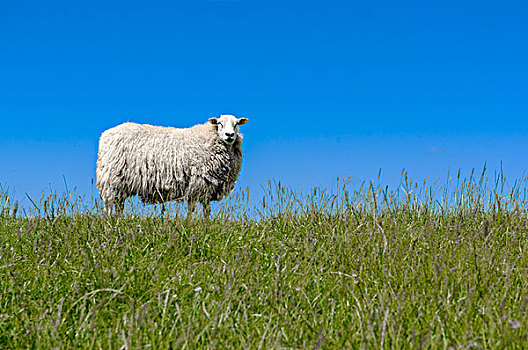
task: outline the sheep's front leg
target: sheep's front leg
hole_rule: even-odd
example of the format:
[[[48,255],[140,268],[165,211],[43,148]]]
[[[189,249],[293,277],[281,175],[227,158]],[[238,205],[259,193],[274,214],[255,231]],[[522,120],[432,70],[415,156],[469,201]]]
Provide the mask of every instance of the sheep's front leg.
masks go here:
[[[204,219],[208,220],[210,218],[211,210],[211,205],[209,201],[205,201],[207,202],[202,202],[203,212]]]
[[[192,218],[195,207],[196,202],[191,200],[188,201],[187,216],[187,220],[193,219]]]

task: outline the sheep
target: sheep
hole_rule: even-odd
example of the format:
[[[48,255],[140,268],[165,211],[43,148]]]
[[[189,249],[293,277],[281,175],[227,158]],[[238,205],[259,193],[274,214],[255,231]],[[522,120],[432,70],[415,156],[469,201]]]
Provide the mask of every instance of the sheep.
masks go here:
[[[237,118],[232,115],[220,115],[220,118],[210,118],[207,122],[188,128],[165,127],[127,122],[104,131],[100,136],[96,173],[97,180],[96,185],[105,204],[105,212],[111,216],[114,206],[116,214],[123,214],[125,199],[137,194],[144,204],[164,203],[169,201],[188,202],[188,218],[192,217],[196,202],[202,204],[204,217],[209,219],[211,211],[210,201],[218,201],[230,193],[240,172],[242,161],[242,136],[238,131],[238,126],[246,123],[248,118]]]

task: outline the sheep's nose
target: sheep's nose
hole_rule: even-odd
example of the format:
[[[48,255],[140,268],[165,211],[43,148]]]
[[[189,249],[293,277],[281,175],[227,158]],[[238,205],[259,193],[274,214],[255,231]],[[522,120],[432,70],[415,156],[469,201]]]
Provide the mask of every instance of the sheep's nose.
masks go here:
[[[233,133],[225,133],[226,136],[230,138],[233,138],[235,134]]]

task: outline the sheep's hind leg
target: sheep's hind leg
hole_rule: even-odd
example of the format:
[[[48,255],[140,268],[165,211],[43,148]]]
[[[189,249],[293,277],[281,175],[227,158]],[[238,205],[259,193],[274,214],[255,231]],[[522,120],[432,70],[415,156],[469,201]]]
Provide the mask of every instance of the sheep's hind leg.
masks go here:
[[[107,216],[111,216],[115,207],[115,215],[122,215],[124,207],[124,204],[126,197],[119,191],[111,189],[106,189],[101,192],[101,197],[104,202],[104,212]]]
[[[124,212],[124,209],[125,199],[120,198],[115,200],[115,208],[116,216],[122,217]]]
[[[114,206],[114,201],[112,200],[108,200],[104,201],[104,211],[105,215],[110,216],[112,215],[112,213]]]

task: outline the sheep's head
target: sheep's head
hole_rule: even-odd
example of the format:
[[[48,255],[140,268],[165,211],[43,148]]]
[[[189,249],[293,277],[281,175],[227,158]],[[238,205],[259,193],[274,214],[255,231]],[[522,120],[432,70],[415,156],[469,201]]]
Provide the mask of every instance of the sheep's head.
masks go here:
[[[220,115],[220,118],[210,118],[209,121],[212,124],[217,126],[217,131],[219,136],[226,144],[230,145],[234,144],[236,140],[239,136],[238,131],[238,126],[244,124],[249,120],[246,118],[237,118],[232,115]]]

